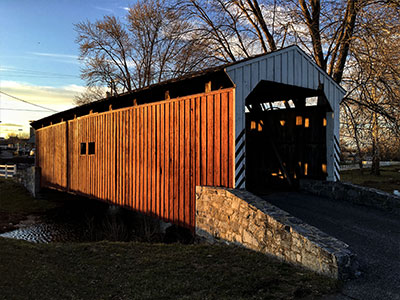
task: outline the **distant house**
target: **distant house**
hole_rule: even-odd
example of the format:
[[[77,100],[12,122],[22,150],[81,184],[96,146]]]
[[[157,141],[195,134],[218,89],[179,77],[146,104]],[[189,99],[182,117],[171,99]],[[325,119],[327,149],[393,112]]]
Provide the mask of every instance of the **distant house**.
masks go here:
[[[195,186],[201,185],[243,188],[254,191],[286,186],[295,186],[300,178],[311,178],[334,181],[339,179],[339,105],[345,91],[322,70],[296,45],[278,51],[184,76],[121,95],[108,98],[52,115],[31,124],[36,130],[37,159],[36,163],[41,169],[43,187],[50,187],[95,198],[155,216],[174,223],[192,228],[195,220]]]

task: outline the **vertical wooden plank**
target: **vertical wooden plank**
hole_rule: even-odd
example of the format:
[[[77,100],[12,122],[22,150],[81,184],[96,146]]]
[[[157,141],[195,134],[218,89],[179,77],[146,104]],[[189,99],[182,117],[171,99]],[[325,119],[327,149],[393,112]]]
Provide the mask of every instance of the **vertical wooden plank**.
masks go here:
[[[58,159],[57,155],[58,153],[56,152],[54,140],[56,138],[55,131],[55,125],[53,125],[50,130],[51,132],[51,140],[49,141],[51,146],[51,150],[52,160],[51,168],[52,168],[51,182],[53,186],[56,185],[57,181],[57,157]]]
[[[191,188],[190,175],[191,168],[190,161],[190,155],[191,141],[190,137],[191,119],[191,100],[187,98],[184,102],[185,119],[184,117],[184,180],[183,184],[184,192],[184,200],[182,209],[184,212],[184,216],[182,220],[187,227],[190,223],[190,192]]]
[[[105,184],[104,192],[105,200],[109,201],[110,200],[109,195],[109,180],[110,176],[109,165],[110,160],[109,153],[109,139],[110,135],[109,122],[109,113],[106,113],[104,117],[105,123],[104,145],[104,153],[103,157],[104,171],[104,186]]]
[[[214,104],[214,100],[212,95],[208,95],[207,98],[207,156],[207,185],[212,186],[213,186],[214,182]]]
[[[125,180],[124,185],[125,189],[124,206],[131,207],[130,203],[131,191],[130,193],[131,183],[131,170],[132,166],[131,161],[131,149],[130,145],[131,141],[131,110],[130,108],[126,110],[125,142],[126,155]]]
[[[67,134],[66,129],[65,122],[62,122],[60,128],[60,134],[61,134],[63,138],[63,142],[61,146],[62,150],[62,154],[61,161],[62,159],[60,171],[61,171],[60,178],[61,176],[61,186],[64,190],[66,185],[65,184],[66,166],[66,157],[65,159],[66,151],[66,140]]]
[[[112,173],[111,182],[111,190],[112,196],[111,194],[112,200],[111,198],[112,203],[116,203],[116,159],[116,151],[115,153],[117,140],[116,137],[116,112],[113,111],[111,114],[111,124],[112,136],[110,145],[111,151],[111,175]]]
[[[129,164],[128,175],[129,173],[128,179],[129,177],[128,202],[126,203],[129,207],[133,208],[133,184],[134,180],[133,175],[133,167],[134,169],[133,160],[133,142],[132,144],[133,138],[133,126],[134,122],[133,117],[133,110],[131,107],[129,110],[129,133],[128,137],[129,145]]]
[[[112,170],[113,177],[112,184],[113,194],[113,198],[112,202],[115,204],[117,201],[118,194],[117,191],[117,179],[118,154],[117,150],[118,148],[118,118],[118,113],[117,111],[113,111],[112,116],[112,127],[113,131],[112,148],[112,163],[113,161]]]
[[[151,133],[151,173],[151,188],[150,186],[151,192],[151,210],[153,214],[156,214],[158,208],[157,203],[158,199],[156,199],[156,188],[157,190],[156,181],[156,118],[155,109],[156,109],[155,105],[151,105],[151,124],[152,128]]]
[[[214,162],[213,164],[214,176],[213,186],[220,186],[221,184],[220,176],[221,172],[221,137],[220,133],[221,127],[221,113],[220,109],[221,93],[215,93],[213,97],[214,101],[214,123],[213,121],[214,127]]]
[[[105,137],[107,133],[106,128],[106,115],[102,113],[101,118],[101,131],[100,129],[101,137],[101,144],[99,144],[99,148],[101,148],[101,154],[100,158],[101,170],[100,177],[101,175],[101,199],[105,199],[106,198],[105,193],[106,172],[105,171],[105,152],[106,146],[105,141]]]
[[[123,206],[124,194],[125,171],[126,160],[125,162],[126,157],[125,152],[125,130],[124,126],[125,122],[125,110],[121,110],[119,114],[120,118],[119,125],[120,123],[119,138],[119,149],[120,153],[119,158],[119,195],[118,204]]]
[[[72,120],[70,121],[69,122],[69,131],[70,129],[69,138],[69,153],[70,157],[69,162],[70,163],[69,168],[69,188],[72,192],[74,190],[73,181],[74,170],[76,169],[75,158],[76,160],[75,142],[75,125],[76,121]]]
[[[129,156],[129,111],[130,110],[126,109],[124,111],[125,116],[124,129],[123,135],[124,141],[124,150],[125,160],[123,161],[124,171],[123,190],[122,206],[126,206],[129,198],[129,169],[130,167]]]
[[[172,144],[173,149],[171,170],[172,169],[173,190],[173,194],[172,201],[173,201],[172,208],[172,219],[177,225],[178,218],[177,220],[179,193],[178,189],[179,185],[179,160],[178,162],[179,154],[179,103],[175,102],[172,102],[174,118],[172,120],[173,125],[172,126],[173,141]]]
[[[77,150],[79,154],[77,173],[77,177],[75,178],[76,182],[77,189],[79,193],[82,193],[85,185],[85,178],[81,176],[85,175],[83,174],[85,168],[83,155],[80,154],[80,144],[83,143],[84,137],[84,132],[83,119],[78,119],[78,135]],[[80,184],[79,179],[82,178],[82,184]]]
[[[132,107],[131,112],[131,121],[132,119],[131,128],[131,161],[132,165],[131,172],[131,202],[131,207],[136,209],[136,174],[137,170],[136,151],[136,126],[137,122],[136,113],[137,109]]]
[[[124,206],[128,206],[130,201],[130,186],[131,182],[130,177],[131,166],[130,155],[130,121],[131,123],[130,116],[130,109],[128,109],[124,112],[126,113],[125,130],[125,153],[126,157],[125,166],[125,174],[124,191],[124,200],[123,204]]]
[[[84,186],[82,187],[81,192],[86,195],[88,183],[88,176],[87,172],[88,168],[87,161],[87,153],[86,151],[86,155],[82,155],[82,178],[84,182]],[[83,133],[82,138],[82,142],[87,143],[87,125],[86,118],[83,118],[82,121]],[[87,147],[86,150],[87,152]]]
[[[91,159],[92,175],[92,195],[95,196],[96,194],[97,186],[97,182],[96,155],[96,150],[95,153],[92,157]],[[97,115],[95,115],[91,117],[91,142],[95,142],[94,143],[96,149],[97,136],[96,135],[96,126],[97,122],[96,121]]]
[[[96,151],[95,154],[91,157],[92,183],[91,181],[92,185],[91,191],[93,198],[96,194],[97,185],[96,162]],[[97,137],[96,139],[96,119],[97,115],[95,114],[90,118],[91,128],[91,142],[94,142],[96,146]]]
[[[160,132],[159,136],[160,140],[159,139],[160,149],[160,171],[159,169],[160,177],[160,182],[159,180],[160,188],[160,214],[161,218],[165,219],[165,168],[165,155],[164,157],[165,149],[165,112],[164,107],[165,109],[165,103],[162,103],[159,108],[159,114]]]
[[[147,201],[147,185],[148,179],[147,181],[148,175],[147,177],[148,169],[147,159],[148,147],[148,142],[147,144],[148,136],[148,126],[147,119],[148,121],[147,114],[147,106],[143,107],[143,136],[144,138],[143,145],[143,193],[142,200],[144,205],[143,207],[143,211],[147,213],[147,206],[148,208]]]
[[[137,154],[138,144],[138,134],[139,136],[138,124],[139,120],[138,119],[138,108],[133,106],[132,111],[133,122],[132,135],[132,144],[133,166],[133,171],[132,175],[133,179],[132,187],[133,191],[132,192],[133,194],[132,205],[137,211],[138,207],[138,202],[137,204],[138,196],[138,187],[137,178],[139,170],[138,165],[138,158]]]
[[[109,170],[109,148],[108,150],[109,144],[109,138],[110,134],[109,129],[109,113],[106,113],[104,117],[105,124],[104,141],[104,152],[103,156],[104,158],[103,162],[104,166],[104,197],[105,195],[107,201],[109,201],[109,191],[108,184],[110,175]]]
[[[200,185],[201,173],[200,174],[201,166],[201,146],[200,142],[201,134],[201,97],[196,97],[194,101],[195,108],[195,112],[194,141],[194,171],[193,169],[194,175],[194,179],[193,190],[194,188],[192,199],[193,203],[191,211],[192,213],[192,223],[195,227],[195,211],[196,207],[195,196],[195,189],[196,185]]]
[[[228,175],[228,186],[233,188],[235,183],[234,181],[235,169],[235,113],[235,102],[233,90],[235,89],[231,88],[227,94],[229,98],[228,105],[228,109],[229,113],[228,120],[229,125],[228,126],[228,134],[229,138],[228,153],[229,156],[228,165],[229,170]]]
[[[112,126],[112,113],[108,113],[107,116],[107,122],[108,128],[107,133],[108,131],[107,138],[107,148],[106,146],[107,152],[107,189],[108,201],[112,201],[113,196],[112,195],[112,187],[111,187],[113,175],[112,177],[112,155],[111,148],[113,143],[112,142],[112,131],[113,133]]]
[[[79,166],[77,182],[78,189],[80,193],[84,193],[86,186],[86,181],[87,177],[86,176],[85,171],[87,168],[86,164],[85,157],[84,155],[80,155],[79,158]],[[84,143],[86,136],[85,124],[85,120],[82,118],[83,119],[79,119],[80,127],[81,129],[79,135],[80,133],[80,143]],[[80,186],[79,180],[82,179],[82,186]]]
[[[179,141],[179,153],[177,157],[179,161],[178,167],[179,169],[179,193],[178,216],[178,221],[180,225],[183,225],[184,219],[184,199],[185,193],[184,195],[185,175],[185,118],[185,100],[180,100],[179,103]]]
[[[124,172],[125,153],[124,150],[124,130],[123,126],[124,126],[125,111],[120,111],[119,114],[119,125],[120,127],[118,132],[119,134],[119,162],[118,166],[119,172],[118,171],[119,187],[119,193],[118,204],[122,206],[123,200],[123,192]]]
[[[103,143],[104,137],[104,114],[100,114],[98,118],[98,136],[99,140],[97,145],[96,146],[96,154],[98,151],[98,171],[99,195],[99,199],[104,199],[103,194],[104,185],[103,182],[104,175],[103,168],[104,167],[103,162],[103,158],[102,160],[104,149]]]
[[[105,168],[106,182],[106,186],[105,190],[107,197],[107,201],[111,202],[111,189],[110,185],[111,181],[111,147],[111,136],[112,132],[111,125],[111,113],[106,113],[106,127],[107,125],[105,140],[106,138],[105,144],[106,142],[105,149],[106,150],[105,157],[105,164],[106,162]]]
[[[124,131],[125,111],[120,111],[118,115],[119,115],[119,128],[118,132],[119,138],[119,151],[118,149],[119,155],[118,171],[119,191],[118,204],[121,205],[123,204],[123,196],[124,198],[123,192],[123,188],[125,167],[125,160],[124,141],[125,143],[124,135]]]
[[[228,186],[228,175],[229,177],[228,162],[229,157],[228,154],[229,141],[228,136],[228,126],[229,128],[228,119],[229,109],[227,93],[223,92],[221,95],[221,136],[220,134],[221,146],[221,186],[226,187]]]
[[[119,195],[120,193],[119,201],[119,205],[123,205],[124,198],[124,194],[125,172],[126,161],[125,144],[125,127],[124,129],[125,121],[125,115],[126,111],[122,110],[119,115],[120,115],[120,129],[119,133],[120,141],[119,146],[120,144],[120,155],[119,170],[120,168],[119,175]]]
[[[141,126],[141,119],[140,115],[141,111],[141,108],[137,107],[139,108],[135,108],[136,129],[135,144],[135,198],[135,206],[138,211],[140,211],[140,188],[141,182],[140,177],[141,171],[140,152],[140,148],[141,140],[140,142]]]
[[[86,144],[86,155],[83,157],[84,161],[84,175],[85,184],[83,192],[85,194],[87,194],[88,190],[89,182],[89,171],[88,173],[89,168],[87,151],[88,131],[88,125],[87,118],[86,116],[83,120],[84,128],[84,141]]]
[[[159,104],[154,106],[155,112],[155,125],[156,123],[155,132],[155,185],[155,192],[156,210],[155,212],[158,217],[161,217],[160,188],[160,155],[161,151],[160,142],[160,111],[162,104]]]
[[[110,114],[110,127],[111,133],[109,146],[110,152],[110,201],[113,203],[115,200],[115,164],[114,166],[115,160],[115,151],[114,153],[115,145],[115,132],[114,125],[115,127],[114,119],[115,113],[113,110]]]
[[[189,164],[190,171],[189,176],[189,197],[188,201],[189,205],[188,210],[189,211],[188,222],[189,228],[194,228],[194,221],[195,199],[195,186],[196,184],[195,179],[196,155],[196,115],[195,111],[196,107],[196,98],[191,96],[190,103],[190,147],[189,151],[190,151],[189,155],[190,159]]]
[[[88,193],[91,197],[92,193],[93,183],[93,170],[92,166],[93,156],[91,155],[87,155],[88,159],[89,169],[88,167],[89,173],[89,181],[88,179],[89,184]],[[90,116],[87,117],[88,131],[88,136],[87,143],[92,142],[92,117]]]
[[[85,193],[90,195],[90,187],[91,187],[90,183],[92,178],[91,173],[90,156],[89,158],[88,152],[88,148],[87,146],[87,154],[85,158],[86,160],[86,167],[87,165],[86,174],[86,184],[87,182]],[[89,117],[85,117],[86,133],[86,138],[85,140],[88,146],[88,142],[90,141],[90,128]]]
[[[74,122],[75,121],[72,120],[68,121],[69,125],[68,124],[69,135],[68,133],[69,138],[68,143],[69,150],[68,151],[69,158],[68,163],[69,161],[68,169],[69,167],[68,176],[68,190],[71,191],[72,191],[72,182],[74,166],[74,160],[75,158],[73,144],[74,146]]]
[[[95,196],[99,199],[103,199],[101,195],[102,185],[102,173],[101,158],[102,146],[101,148],[102,134],[102,127],[101,129],[102,123],[102,118],[103,114],[99,114],[97,117],[96,132],[96,141],[95,145],[96,161],[97,185],[98,183],[97,192],[97,196]]]
[[[200,126],[201,135],[200,138],[200,156],[201,160],[200,171],[200,185],[207,185],[207,146],[208,142],[207,137],[207,98],[206,96],[202,96],[200,102],[201,100],[201,105]]]
[[[88,158],[88,162],[89,168],[88,167],[89,173],[89,177],[88,184],[89,182],[88,190],[88,194],[91,195],[92,195],[93,179],[93,174],[92,163],[93,159],[92,155],[88,155],[87,158]],[[88,140],[87,138],[88,145],[92,140],[92,117],[90,116],[87,117],[88,133]]]
[[[201,145],[200,141],[201,137],[201,97],[197,97],[195,101],[195,120],[196,124],[195,131],[195,148],[196,156],[195,161],[196,159],[195,172],[195,185],[201,185],[201,171],[200,173],[201,167]]]
[[[120,167],[119,165],[121,160],[120,159],[120,153],[121,155],[120,146],[120,119],[120,114],[119,110],[114,112],[115,120],[115,144],[114,142],[115,148],[115,168],[114,166],[115,173],[114,171],[115,176],[114,185],[115,183],[114,189],[115,187],[115,197],[113,202],[114,204],[118,204],[120,195],[119,191],[120,181],[120,174],[119,176],[120,171]]]
[[[73,176],[75,191],[78,192],[79,192],[78,181],[78,175],[79,177],[78,171],[80,167],[80,159],[79,146],[80,140],[79,127],[80,123],[76,119],[74,122],[74,154],[75,152],[74,159],[75,164],[74,171],[74,178]]]
[[[166,103],[164,108],[166,109],[164,113],[165,117],[165,150],[164,154],[165,172],[164,178],[165,196],[165,218],[169,221],[171,220],[170,215],[170,210],[171,206],[170,203],[171,199],[170,194],[171,189],[170,178],[170,158],[171,160],[170,151],[170,146],[172,138],[170,134],[171,110],[170,111],[171,103]]]
[[[145,107],[141,107],[141,133],[140,137],[141,141],[140,143],[141,147],[140,146],[141,166],[140,176],[139,180],[141,181],[140,186],[141,184],[140,191],[141,189],[140,197],[140,201],[141,211],[144,212],[145,210],[145,184],[146,180],[145,173],[145,149],[146,151],[145,144],[145,128],[147,129],[146,123],[145,120],[146,113],[145,111]]]
[[[114,199],[113,203],[118,205],[119,197],[119,181],[120,177],[119,175],[120,169],[119,165],[120,161],[120,153],[119,146],[120,140],[119,136],[120,130],[119,122],[120,120],[119,115],[119,111],[117,110],[113,113],[114,115],[114,126],[115,130],[114,135],[114,155],[115,159],[114,172]]]
[[[146,133],[147,137],[147,149],[146,147],[147,153],[147,200],[147,212],[151,214],[152,212],[152,200],[153,202],[152,195],[152,151],[153,153],[152,144],[153,140],[152,139],[152,119],[151,110],[152,112],[151,106],[147,106],[147,117],[148,129]]]

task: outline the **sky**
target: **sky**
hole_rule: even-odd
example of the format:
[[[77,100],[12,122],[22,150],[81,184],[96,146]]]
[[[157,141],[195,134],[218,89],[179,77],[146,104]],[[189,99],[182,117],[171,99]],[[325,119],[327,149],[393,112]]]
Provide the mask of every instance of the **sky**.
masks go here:
[[[135,0],[12,0],[0,0],[0,137],[6,136],[10,131],[29,132],[29,121],[39,119],[60,111],[73,107],[73,98],[84,90],[85,83],[80,77],[80,68],[84,65],[78,60],[79,52],[79,46],[75,41],[77,35],[73,25],[82,21],[94,21],[102,18],[106,15],[114,15],[122,19],[126,15],[126,10]],[[18,100],[14,97],[33,103],[40,106],[31,105]],[[46,110],[41,107],[53,110],[53,111]]]

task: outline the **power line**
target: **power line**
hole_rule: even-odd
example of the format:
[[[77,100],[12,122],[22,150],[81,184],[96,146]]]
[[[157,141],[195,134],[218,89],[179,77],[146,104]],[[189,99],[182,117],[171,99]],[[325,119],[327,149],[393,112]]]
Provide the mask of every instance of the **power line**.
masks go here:
[[[10,73],[8,72],[16,73],[20,73],[32,75],[52,75],[57,76],[70,77],[79,78],[79,76],[70,74],[60,73],[53,72],[41,71],[25,69],[13,68],[0,68],[0,71]]]
[[[0,108],[0,110],[5,110],[18,111],[22,111],[37,112],[50,112],[47,110],[40,110],[26,109],[22,109],[6,108]]]
[[[48,111],[59,112],[57,111],[52,109],[36,104],[30,102],[14,96],[6,93],[0,90],[0,94],[1,93],[9,97],[22,102],[38,107],[44,109]]]
[[[9,74],[11,75],[4,76],[0,75],[0,77],[7,78],[11,77],[16,78],[42,78],[59,79],[65,79],[69,78],[64,76],[50,75],[33,75],[13,74]]]

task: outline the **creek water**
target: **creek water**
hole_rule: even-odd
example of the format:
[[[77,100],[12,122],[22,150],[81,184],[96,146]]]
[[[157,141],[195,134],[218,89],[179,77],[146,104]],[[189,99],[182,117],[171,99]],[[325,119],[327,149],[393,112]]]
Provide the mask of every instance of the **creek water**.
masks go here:
[[[25,227],[20,228],[1,234],[0,233],[0,237],[17,239],[37,243],[64,242],[78,242],[84,240],[84,232],[80,229],[75,226],[68,224],[56,224],[38,223],[40,224],[35,224]]]
[[[14,230],[0,234],[0,237],[17,239],[37,243],[68,242],[78,242],[95,241],[110,238],[109,230],[111,230],[113,234],[110,239],[119,240],[121,231],[127,231],[128,226],[133,218],[131,212],[126,212],[121,209],[110,209],[110,206],[104,203],[80,197],[62,195],[57,192],[52,191],[42,195],[48,199],[63,197],[67,199],[59,202],[59,206],[40,215],[29,215],[18,224],[14,225]]]
[[[43,192],[41,197],[49,199],[63,199],[60,203],[59,207],[46,212],[42,215],[38,216],[29,216],[18,224],[15,225],[16,229],[0,234],[0,237],[17,239],[37,243],[70,242],[91,242],[104,240],[115,241],[123,241],[164,242],[169,243],[176,242],[189,243],[193,241],[193,237],[190,230],[172,225],[148,216],[119,207],[110,205],[106,203],[82,197],[68,195],[54,191]]]

